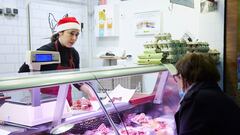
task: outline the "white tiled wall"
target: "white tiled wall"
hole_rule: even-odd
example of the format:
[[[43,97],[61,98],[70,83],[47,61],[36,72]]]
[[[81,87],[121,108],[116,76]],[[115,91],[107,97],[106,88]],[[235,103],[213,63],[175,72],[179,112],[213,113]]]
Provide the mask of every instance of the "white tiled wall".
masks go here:
[[[17,8],[19,12],[17,16],[13,17],[14,16],[8,16],[0,15],[0,45],[1,49],[0,50],[0,73],[13,72],[17,72],[18,69],[22,61],[20,60],[24,58],[23,53],[27,48],[27,19],[25,5],[25,0],[20,0],[22,1],[16,0],[0,0],[0,7],[3,8],[7,8],[5,7],[12,8]]]
[[[70,16],[75,16],[79,21],[83,22],[86,27],[87,19],[87,9],[86,0],[28,0],[0,0],[0,8],[6,8],[6,7],[18,9],[18,15],[14,16],[10,16],[0,15],[0,69],[0,73],[17,72],[19,68],[25,60],[25,56],[26,52],[29,48],[28,27],[28,19],[30,20],[31,44],[31,49],[34,50],[47,43],[51,40],[46,38],[51,38],[51,31],[48,24],[48,14],[53,13],[57,19],[59,19],[68,12]],[[88,67],[88,49],[87,38],[88,40],[87,28],[82,29],[84,33],[80,36],[78,41],[74,46],[78,51],[80,55],[81,59],[81,67]],[[30,14],[29,18],[27,12],[27,6],[29,2],[30,8]]]

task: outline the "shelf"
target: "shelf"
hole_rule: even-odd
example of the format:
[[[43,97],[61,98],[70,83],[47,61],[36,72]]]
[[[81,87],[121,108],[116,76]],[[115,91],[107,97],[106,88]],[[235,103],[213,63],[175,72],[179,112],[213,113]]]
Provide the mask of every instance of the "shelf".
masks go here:
[[[98,58],[109,60],[122,60],[127,59],[127,57],[113,56],[101,56]]]
[[[66,118],[63,123],[79,123],[77,122],[82,121],[90,118],[94,118],[104,115],[104,113],[101,109],[101,108],[97,111],[92,111],[88,112],[73,116],[69,118]],[[119,112],[130,109],[135,107],[135,106],[128,103],[118,103],[120,104],[115,104],[115,105]],[[109,114],[111,113],[115,113],[116,112],[115,108],[111,105],[108,105],[106,108]]]

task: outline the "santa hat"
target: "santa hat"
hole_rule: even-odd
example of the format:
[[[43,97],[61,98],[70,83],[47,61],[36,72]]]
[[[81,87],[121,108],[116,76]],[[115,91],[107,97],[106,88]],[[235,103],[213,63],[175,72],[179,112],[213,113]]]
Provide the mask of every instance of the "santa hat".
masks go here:
[[[75,17],[66,17],[61,19],[60,19],[58,23],[57,24],[56,30],[55,33],[58,33],[65,30],[74,29],[81,30],[81,27],[79,23]]]

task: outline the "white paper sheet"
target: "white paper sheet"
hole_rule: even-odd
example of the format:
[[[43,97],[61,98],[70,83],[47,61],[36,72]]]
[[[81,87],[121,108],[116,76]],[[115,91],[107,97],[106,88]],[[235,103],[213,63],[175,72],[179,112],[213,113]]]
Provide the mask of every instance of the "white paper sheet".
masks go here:
[[[108,91],[108,93],[111,99],[115,101],[112,102],[117,103],[128,103],[131,98],[135,92],[137,90],[135,89],[127,89],[123,87],[120,84],[116,87],[115,87],[113,91]],[[97,101],[91,101],[90,99],[91,104],[93,108],[89,111],[83,110],[72,110],[72,114],[76,114],[85,113],[93,111],[95,111],[99,110],[100,106],[99,102]],[[111,104],[110,100],[106,95],[106,98],[101,102],[105,105],[109,105]]]
[[[114,103],[128,103],[131,98],[135,92],[135,89],[127,89],[123,87],[119,84],[120,85],[116,85],[118,86],[114,88],[114,90],[109,93],[110,98],[112,99]],[[103,104],[107,104],[110,103],[110,100],[107,96],[107,98],[103,100]]]

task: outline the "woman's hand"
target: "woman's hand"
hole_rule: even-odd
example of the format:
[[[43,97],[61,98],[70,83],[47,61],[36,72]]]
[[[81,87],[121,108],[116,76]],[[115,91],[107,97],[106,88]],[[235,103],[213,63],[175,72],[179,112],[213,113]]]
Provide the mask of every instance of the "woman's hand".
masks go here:
[[[82,91],[88,96],[89,100],[97,100],[97,98],[94,92],[94,91],[89,85],[84,83],[84,84],[80,86],[80,90]]]

